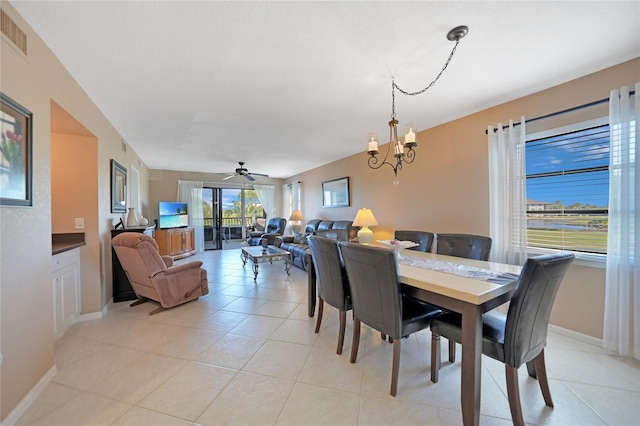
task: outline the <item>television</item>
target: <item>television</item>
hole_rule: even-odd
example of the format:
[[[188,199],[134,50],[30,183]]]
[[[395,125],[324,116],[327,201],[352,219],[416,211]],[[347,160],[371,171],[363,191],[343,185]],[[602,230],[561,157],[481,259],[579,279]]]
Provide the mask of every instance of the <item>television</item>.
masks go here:
[[[179,202],[161,202],[159,204],[159,215],[158,228],[161,229],[188,227],[188,204]]]

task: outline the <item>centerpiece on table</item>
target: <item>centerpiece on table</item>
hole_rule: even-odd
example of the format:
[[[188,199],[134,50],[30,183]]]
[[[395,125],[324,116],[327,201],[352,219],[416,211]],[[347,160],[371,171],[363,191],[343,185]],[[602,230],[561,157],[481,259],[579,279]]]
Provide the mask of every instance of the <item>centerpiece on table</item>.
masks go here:
[[[403,241],[395,239],[390,240],[376,240],[380,243],[392,249],[393,249],[396,259],[401,258],[400,254],[400,250],[407,249],[420,245],[412,241]]]

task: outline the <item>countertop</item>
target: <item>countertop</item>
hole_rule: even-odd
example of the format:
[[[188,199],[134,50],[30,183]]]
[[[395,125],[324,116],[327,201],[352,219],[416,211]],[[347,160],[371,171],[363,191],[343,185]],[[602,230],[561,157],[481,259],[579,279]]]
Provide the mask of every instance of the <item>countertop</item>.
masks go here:
[[[85,233],[62,233],[58,234],[52,234],[52,255],[54,255],[70,250],[86,245],[85,238]]]

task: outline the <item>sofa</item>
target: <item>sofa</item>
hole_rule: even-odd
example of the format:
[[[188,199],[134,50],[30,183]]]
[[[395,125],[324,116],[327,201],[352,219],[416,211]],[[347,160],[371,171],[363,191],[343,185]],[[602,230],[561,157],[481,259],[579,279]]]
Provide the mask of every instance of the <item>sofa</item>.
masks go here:
[[[277,246],[291,253],[292,264],[306,271],[309,269],[309,258],[307,255],[309,251],[306,237],[310,235],[317,235],[342,241],[351,241],[357,238],[357,228],[352,225],[353,221],[338,221],[315,219],[307,222],[304,232],[288,236],[276,237],[276,246]]]

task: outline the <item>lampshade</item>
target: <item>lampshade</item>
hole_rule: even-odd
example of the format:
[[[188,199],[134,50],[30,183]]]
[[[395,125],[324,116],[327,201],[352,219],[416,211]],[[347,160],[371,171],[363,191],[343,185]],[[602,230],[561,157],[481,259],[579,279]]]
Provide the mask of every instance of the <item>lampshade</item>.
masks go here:
[[[373,214],[371,210],[366,208],[359,209],[355,218],[353,222],[353,226],[359,226],[357,227],[368,226],[372,226],[379,225]]]
[[[289,219],[289,220],[294,221],[299,221],[303,220],[303,216],[300,210],[293,210]]]
[[[357,214],[353,222],[353,226],[357,226],[362,228],[357,233],[359,242],[362,244],[368,244],[372,242],[373,238],[373,232],[367,227],[378,225],[378,223],[373,214],[371,210],[367,208],[363,208],[358,210]]]

